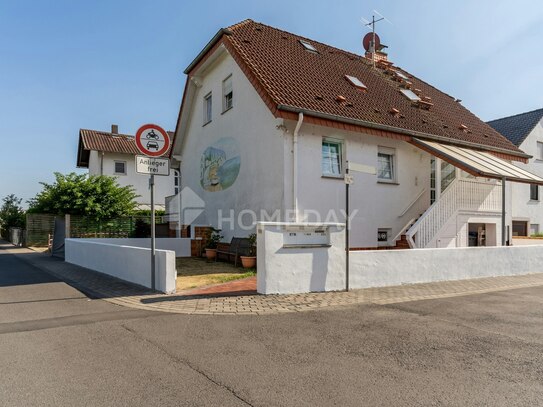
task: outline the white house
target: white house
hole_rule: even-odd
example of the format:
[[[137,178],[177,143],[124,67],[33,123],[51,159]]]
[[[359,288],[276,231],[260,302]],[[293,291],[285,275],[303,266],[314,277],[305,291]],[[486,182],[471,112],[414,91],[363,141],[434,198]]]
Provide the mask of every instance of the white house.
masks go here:
[[[519,166],[539,176],[543,176],[543,108],[533,111],[519,114],[490,121],[489,125],[506,137],[515,145],[533,157],[525,164],[520,164]],[[524,184],[514,184],[512,192],[512,214],[513,236],[527,236],[543,232],[543,207],[539,185],[535,184],[528,185]]]
[[[188,187],[205,202],[205,210],[192,224],[218,226],[227,240],[233,236],[246,236],[253,221],[300,219],[343,222],[346,202],[344,177],[347,167],[355,168],[357,164],[376,168],[376,175],[351,171],[355,183],[349,187],[352,215],[351,246],[361,249],[383,247],[440,247],[503,244],[511,224],[511,182],[543,183],[542,179],[512,165],[513,161],[525,163],[530,157],[464,107],[455,99],[393,64],[383,52],[377,52],[375,68],[370,53],[357,55],[250,20],[246,20],[217,33],[186,69],[187,79],[171,154],[173,168],[181,170],[181,188]],[[502,181],[507,193],[502,196]]]
[[[80,129],[77,159],[77,168],[88,168],[89,175],[107,175],[116,177],[118,182],[122,186],[132,185],[139,196],[136,199],[139,209],[150,209],[149,176],[135,173],[135,156],[139,154],[133,135],[119,134],[117,125],[112,125],[111,132],[107,132],[95,130]],[[178,193],[179,175],[178,170],[171,170],[169,176],[155,176],[155,200],[157,209],[165,209],[164,202],[166,197]]]

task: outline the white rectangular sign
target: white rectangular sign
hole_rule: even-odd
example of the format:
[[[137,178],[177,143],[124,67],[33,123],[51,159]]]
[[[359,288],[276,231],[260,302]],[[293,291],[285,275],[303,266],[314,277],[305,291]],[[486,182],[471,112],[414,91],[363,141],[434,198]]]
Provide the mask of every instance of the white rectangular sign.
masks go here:
[[[372,166],[365,165],[352,162],[348,161],[348,167],[350,171],[360,172],[363,173],[375,175],[376,173],[376,168]]]
[[[135,159],[136,161],[136,172],[140,174],[156,175],[163,176],[170,176],[170,160],[167,158],[156,157],[152,157],[137,155]]]

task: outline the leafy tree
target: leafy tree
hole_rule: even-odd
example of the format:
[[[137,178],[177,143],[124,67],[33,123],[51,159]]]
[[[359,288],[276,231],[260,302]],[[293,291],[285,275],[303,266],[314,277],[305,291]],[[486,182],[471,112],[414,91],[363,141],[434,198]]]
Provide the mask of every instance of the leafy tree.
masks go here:
[[[55,173],[55,181],[52,185],[42,181],[43,190],[30,200],[28,212],[37,213],[46,213],[58,215],[66,214],[87,216],[97,220],[109,219],[132,214],[137,204],[134,200],[137,196],[132,186],[121,187],[114,177],[101,175],[95,176],[79,175],[75,173],[65,174]]]
[[[3,203],[0,209],[0,234],[5,237],[9,236],[8,235],[9,227],[19,227],[24,228],[25,224],[25,213],[21,205],[22,199],[18,198],[13,194],[3,197]]]

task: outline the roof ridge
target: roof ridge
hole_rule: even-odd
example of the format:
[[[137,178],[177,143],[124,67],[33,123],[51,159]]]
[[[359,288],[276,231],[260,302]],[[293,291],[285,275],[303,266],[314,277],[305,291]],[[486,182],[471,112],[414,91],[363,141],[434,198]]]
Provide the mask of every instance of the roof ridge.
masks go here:
[[[109,136],[113,136],[117,137],[118,136],[128,138],[135,138],[135,136],[130,134],[117,133],[113,133],[110,131],[104,131],[100,130],[88,129],[80,128],[80,132],[83,131],[93,132],[98,133]]]
[[[542,111],[541,112],[543,118],[543,108],[539,108],[526,112],[519,113],[512,115],[503,117],[487,121],[488,124],[491,123],[516,117],[533,113],[538,111]]]

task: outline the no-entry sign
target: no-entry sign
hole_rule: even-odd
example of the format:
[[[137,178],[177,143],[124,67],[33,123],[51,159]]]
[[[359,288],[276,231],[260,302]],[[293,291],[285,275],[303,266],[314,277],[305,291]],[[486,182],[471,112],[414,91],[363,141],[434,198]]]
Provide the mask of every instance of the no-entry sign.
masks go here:
[[[146,156],[155,157],[159,157],[165,154],[168,150],[170,146],[170,140],[166,131],[159,126],[154,124],[147,124],[140,127],[136,133],[135,138],[136,145],[139,151]]]

